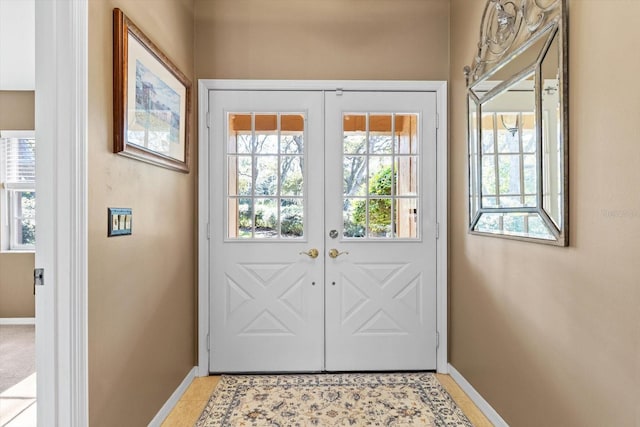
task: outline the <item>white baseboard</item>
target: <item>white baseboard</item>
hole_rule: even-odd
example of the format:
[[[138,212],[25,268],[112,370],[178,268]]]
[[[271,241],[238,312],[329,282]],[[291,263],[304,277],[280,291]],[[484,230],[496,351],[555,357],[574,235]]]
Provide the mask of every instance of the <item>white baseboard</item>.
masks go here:
[[[510,427],[507,423],[475,389],[450,363],[449,366],[449,373],[454,380],[488,419],[495,427]]]
[[[197,367],[192,368],[178,387],[172,394],[153,419],[149,422],[148,427],[160,427],[162,423],[167,417],[176,405],[195,377],[197,372]]]
[[[31,317],[32,318],[26,317],[22,317],[18,318],[0,318],[0,325],[35,325],[35,318]]]

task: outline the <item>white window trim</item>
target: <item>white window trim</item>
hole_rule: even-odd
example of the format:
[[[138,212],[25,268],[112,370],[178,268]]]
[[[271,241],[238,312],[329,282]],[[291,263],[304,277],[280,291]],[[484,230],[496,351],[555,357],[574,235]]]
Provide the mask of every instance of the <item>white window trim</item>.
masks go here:
[[[35,245],[24,245],[15,243],[13,236],[11,224],[13,218],[11,196],[12,191],[36,191],[35,182],[26,183],[10,182],[4,182],[6,178],[4,165],[0,165],[0,243],[0,253],[35,253]],[[31,130],[0,130],[0,139],[35,139],[35,131]],[[2,159],[3,164],[5,159]]]
[[[35,137],[35,130],[0,130],[0,138],[13,138],[34,139]]]
[[[2,247],[1,253],[35,253],[35,244],[31,245],[27,244],[20,244],[15,241],[14,231],[12,229],[12,224],[15,214],[11,211],[15,209],[15,201],[12,200],[12,195],[20,191],[31,191],[35,192],[35,185],[32,185],[28,188],[14,188],[18,186],[7,186],[7,188],[0,190],[0,194],[2,198],[2,210],[1,214],[2,220],[2,226],[0,230],[0,236]]]

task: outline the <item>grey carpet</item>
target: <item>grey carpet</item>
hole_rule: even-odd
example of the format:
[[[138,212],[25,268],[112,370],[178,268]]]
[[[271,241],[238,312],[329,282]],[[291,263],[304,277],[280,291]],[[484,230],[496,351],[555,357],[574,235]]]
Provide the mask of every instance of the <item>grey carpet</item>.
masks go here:
[[[0,325],[0,393],[6,390],[24,379],[35,372],[35,326],[31,325]]]

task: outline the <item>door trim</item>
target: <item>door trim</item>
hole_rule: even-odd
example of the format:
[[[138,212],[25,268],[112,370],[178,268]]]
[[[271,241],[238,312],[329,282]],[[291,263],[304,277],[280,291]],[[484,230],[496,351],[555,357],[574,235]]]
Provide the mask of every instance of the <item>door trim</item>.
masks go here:
[[[38,228],[35,265],[45,269],[44,286],[38,287],[36,297],[36,351],[38,426],[86,426],[88,421],[87,250],[87,88],[88,0],[80,0],[69,2],[36,2],[35,9],[36,30],[36,136],[38,143],[36,191],[38,195],[38,208],[36,213]]]
[[[436,318],[439,341],[437,349],[437,373],[448,373],[447,278],[447,242],[448,238],[447,217],[448,211],[447,202],[448,186],[447,85],[447,81],[344,81],[322,80],[237,80],[201,79],[198,83],[198,172],[198,339],[198,376],[209,376],[209,327],[210,323],[209,302],[209,223],[209,154],[209,128],[215,124],[210,123],[208,91],[213,90],[250,90],[335,91],[427,91],[436,93],[437,113],[437,134],[436,138],[437,166],[437,221],[439,228],[439,237],[436,243],[437,270],[436,285],[437,299]]]

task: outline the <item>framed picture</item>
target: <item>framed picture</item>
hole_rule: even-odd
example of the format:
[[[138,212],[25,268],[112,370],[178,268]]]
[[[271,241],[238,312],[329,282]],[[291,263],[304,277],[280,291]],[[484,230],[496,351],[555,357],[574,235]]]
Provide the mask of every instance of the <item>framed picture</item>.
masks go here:
[[[189,137],[191,106],[191,83],[178,69],[140,30],[121,10],[116,8],[113,12],[114,73],[113,78],[114,100],[114,144],[113,151],[122,155],[185,173],[189,173]]]

